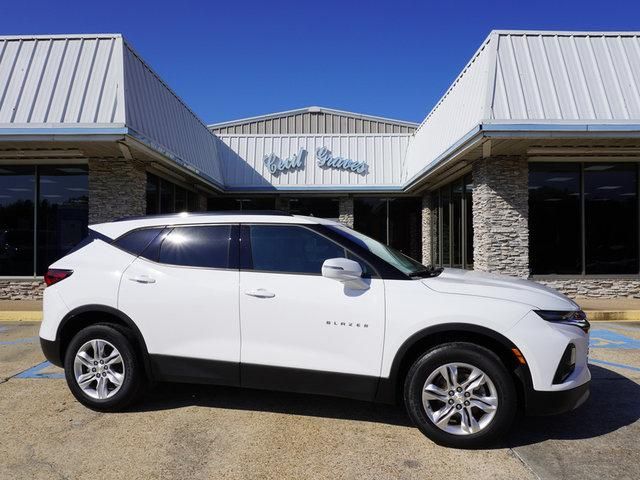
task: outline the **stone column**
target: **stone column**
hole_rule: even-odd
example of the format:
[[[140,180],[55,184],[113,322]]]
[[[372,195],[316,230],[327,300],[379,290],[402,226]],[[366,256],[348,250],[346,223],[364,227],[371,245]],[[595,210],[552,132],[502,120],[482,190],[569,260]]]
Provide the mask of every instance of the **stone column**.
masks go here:
[[[432,193],[426,192],[422,198],[422,263],[425,265],[431,265],[435,262],[432,256],[432,247],[436,242],[436,241],[432,227],[433,221]]]
[[[473,178],[474,188],[472,193],[474,258],[474,270],[506,274],[524,278],[529,277],[528,202],[528,168],[527,159],[523,157],[493,157],[480,160],[473,164]]]
[[[143,165],[131,160],[119,159],[90,159],[88,163],[89,211],[89,224],[111,221],[122,217],[146,215],[146,188],[147,176]]]
[[[354,226],[354,203],[352,197],[339,197],[339,222],[351,228],[355,227]]]

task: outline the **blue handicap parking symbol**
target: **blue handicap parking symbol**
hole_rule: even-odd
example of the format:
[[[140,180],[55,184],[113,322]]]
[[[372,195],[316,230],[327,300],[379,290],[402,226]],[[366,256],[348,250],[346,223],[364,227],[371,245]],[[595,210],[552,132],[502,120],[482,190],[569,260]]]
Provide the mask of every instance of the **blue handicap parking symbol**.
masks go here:
[[[613,331],[602,329],[591,330],[590,337],[590,348],[628,349],[640,349],[640,340],[635,339]]]
[[[41,371],[53,365],[49,362],[45,361],[26,370],[18,374],[15,378],[38,378],[55,379],[59,379],[64,378],[64,373],[44,373]]]

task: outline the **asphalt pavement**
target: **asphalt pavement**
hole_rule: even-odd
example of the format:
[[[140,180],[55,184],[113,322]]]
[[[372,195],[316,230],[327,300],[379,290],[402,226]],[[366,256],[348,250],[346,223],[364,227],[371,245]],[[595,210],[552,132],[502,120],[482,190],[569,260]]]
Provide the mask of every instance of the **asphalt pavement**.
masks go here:
[[[466,478],[481,479],[639,479],[640,471],[640,322],[593,323],[591,347],[592,395],[585,405],[573,412],[560,416],[521,419],[503,444],[487,450],[466,451],[443,448],[432,443],[412,426],[402,408],[326,397],[192,385],[157,385],[139,405],[124,413],[104,414],[85,409],[70,395],[61,370],[46,363],[38,346],[38,322],[0,323],[0,479],[114,479],[297,478],[412,479]]]

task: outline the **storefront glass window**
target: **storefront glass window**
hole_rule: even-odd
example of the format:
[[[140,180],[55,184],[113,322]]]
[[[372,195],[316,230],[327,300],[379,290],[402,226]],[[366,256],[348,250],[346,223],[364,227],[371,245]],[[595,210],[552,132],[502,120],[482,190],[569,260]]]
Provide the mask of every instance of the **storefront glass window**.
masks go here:
[[[275,210],[275,197],[240,198],[220,197],[210,197],[208,200],[208,211],[249,210]]]
[[[82,165],[71,165],[67,166],[0,166],[0,276],[25,276],[42,275],[50,264],[62,256],[86,236],[88,219],[88,184],[87,167]]]
[[[382,198],[376,197],[355,197],[354,202],[354,229],[383,243],[417,260],[421,260],[421,199],[413,197]]]
[[[388,244],[387,231],[387,199],[378,197],[356,197],[354,200],[354,229],[387,245]]]
[[[541,163],[529,163],[529,219],[530,267],[532,272],[538,274],[578,274],[582,272],[581,257],[581,237],[580,164],[564,163],[559,164]]]
[[[631,274],[638,273],[638,237],[637,164],[594,164],[584,166],[585,248],[586,274]]]
[[[158,214],[165,214],[188,211],[195,211],[199,210],[198,199],[198,194],[157,176],[149,173],[147,175],[146,200],[146,211],[147,215]]]
[[[34,205],[36,184],[35,167],[31,166],[18,167],[2,166],[0,170],[0,275],[7,276],[34,275],[34,218],[35,210]]]
[[[339,202],[337,198],[307,197],[301,197],[297,198],[289,198],[289,211],[293,214],[311,216],[336,220],[339,218]]]
[[[37,242],[37,264],[36,275],[43,275],[50,264],[63,256],[86,236],[88,223],[88,183],[87,168],[83,166],[42,166],[38,168],[39,188],[39,200],[37,212],[38,217],[37,228],[38,235]]]
[[[389,198],[388,203],[389,233],[388,245],[404,254],[417,260],[421,261],[421,217],[421,198],[409,197]]]
[[[435,265],[470,269],[473,265],[473,228],[472,205],[472,192],[473,186],[471,174],[442,187],[432,195],[435,203],[433,224],[434,252],[433,260]]]
[[[640,270],[638,240],[638,164],[634,163],[533,163],[529,165],[529,218],[530,262],[532,274],[638,274]]]
[[[465,239],[464,250],[466,254],[464,260],[465,268],[473,268],[473,226],[472,203],[473,180],[471,174],[465,176],[463,180],[464,186],[464,209]]]

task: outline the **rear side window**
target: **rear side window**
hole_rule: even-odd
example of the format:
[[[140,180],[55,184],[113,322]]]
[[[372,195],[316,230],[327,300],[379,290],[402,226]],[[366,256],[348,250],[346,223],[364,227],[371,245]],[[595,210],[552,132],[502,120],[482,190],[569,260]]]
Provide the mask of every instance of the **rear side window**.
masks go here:
[[[136,256],[140,256],[146,248],[158,235],[163,229],[162,227],[158,228],[147,228],[134,230],[118,238],[114,243],[114,245]]]
[[[233,242],[230,225],[218,225],[214,226],[200,226],[176,227],[166,235],[160,247],[159,262],[174,265],[211,268],[230,268],[230,254]]]
[[[322,265],[325,260],[331,258],[346,258],[346,252],[344,248],[323,236],[306,228],[295,226],[265,225],[251,225],[250,230],[251,256],[253,270],[288,273],[321,274]]]

